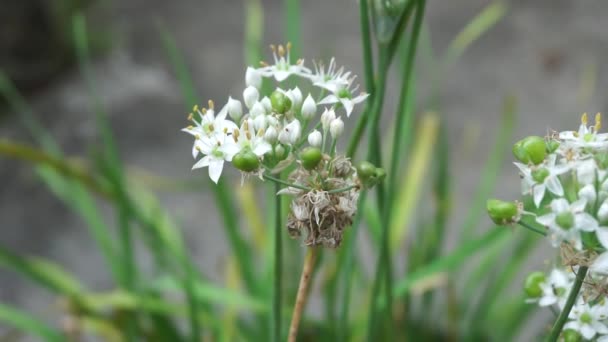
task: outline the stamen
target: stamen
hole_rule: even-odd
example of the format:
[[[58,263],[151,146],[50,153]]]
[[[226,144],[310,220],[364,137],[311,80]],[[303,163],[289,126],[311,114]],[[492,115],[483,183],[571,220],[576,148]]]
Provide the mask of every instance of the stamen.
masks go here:
[[[303,64],[304,63],[304,59],[301,58],[297,60],[296,64],[299,65]]]
[[[211,99],[210,101],[209,99],[208,104],[209,109],[213,110],[214,108],[214,103]]]
[[[206,108],[202,108],[200,112],[203,114],[206,114],[207,113],[207,109]]]
[[[595,132],[597,133],[601,128],[601,113],[598,112],[595,117]]]
[[[260,61],[260,65],[264,67],[270,66],[269,65],[268,63],[264,61]]]
[[[286,48],[288,52],[290,51],[292,46],[291,42],[287,42],[286,47]]]
[[[198,111],[198,105],[194,105],[193,107],[193,111],[195,112]]]
[[[190,112],[187,118],[188,121],[193,121],[193,114],[191,113]]]
[[[208,124],[209,131],[212,131],[210,132],[214,131],[214,127],[213,124]]]
[[[274,54],[275,52],[276,54],[276,46],[274,44],[270,44],[270,48]]]
[[[588,117],[587,113],[583,113],[583,114],[581,118],[581,123],[586,126],[587,126],[588,122]]]
[[[280,57],[284,57],[285,55],[285,50],[283,46],[284,45],[279,45],[278,48],[278,54]]]

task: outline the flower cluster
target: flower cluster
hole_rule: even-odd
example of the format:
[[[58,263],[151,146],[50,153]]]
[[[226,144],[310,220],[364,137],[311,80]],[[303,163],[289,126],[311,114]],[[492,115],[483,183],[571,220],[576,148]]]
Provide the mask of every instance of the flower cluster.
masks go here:
[[[344,118],[350,118],[356,105],[364,101],[369,94],[363,93],[355,94],[357,87],[354,83],[356,77],[349,72],[337,67],[333,58],[327,67],[321,62],[314,62],[314,70],[306,68],[302,59],[291,62],[290,45],[271,46],[274,64],[262,62],[261,68],[247,67],[245,74],[246,87],[242,95],[242,101],[229,96],[225,105],[216,113],[213,102],[209,101],[208,109],[195,107],[189,118],[192,124],[182,130],[195,137],[192,153],[195,159],[200,158],[194,165],[192,169],[208,167],[210,179],[217,183],[222,173],[225,162],[229,162],[245,176],[254,175],[286,186],[279,194],[287,194],[295,196],[288,221],[288,230],[292,236],[299,236],[303,231],[306,235],[306,245],[339,246],[343,228],[350,223],[355,211],[359,189],[370,184],[370,178],[382,178],[383,171],[374,167],[372,176],[361,177],[348,158],[337,154],[337,143],[344,130]],[[270,91],[272,80],[276,81],[276,87]],[[318,94],[303,93],[301,88]],[[286,180],[281,179],[281,174],[289,174]]]
[[[578,131],[554,132],[545,137],[532,136],[521,140],[514,145],[513,151],[522,181],[522,193],[532,200],[526,212],[521,202],[488,201],[488,214],[498,224],[519,224],[547,236],[553,247],[559,248],[562,264],[575,271],[582,267],[588,268],[589,272],[565,327],[564,337],[568,334],[589,339],[608,333],[608,304],[602,291],[597,291],[595,296],[589,295],[595,284],[607,284],[608,278],[608,134],[600,133],[601,117],[598,112],[594,125],[589,125],[588,114],[583,114]],[[541,306],[556,305],[563,308],[574,278],[572,273],[556,269],[547,277],[542,273],[536,272],[527,277],[526,290],[529,297]],[[600,339],[608,342],[608,336]],[[521,220],[527,216],[532,220]]]

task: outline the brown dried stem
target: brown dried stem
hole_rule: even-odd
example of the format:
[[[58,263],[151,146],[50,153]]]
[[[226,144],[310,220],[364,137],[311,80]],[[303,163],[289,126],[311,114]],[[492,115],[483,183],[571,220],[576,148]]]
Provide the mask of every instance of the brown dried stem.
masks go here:
[[[294,342],[296,341],[299,325],[307,300],[308,288],[311,280],[313,268],[315,263],[318,251],[318,247],[309,247],[305,259],[301,276],[298,290],[288,337],[288,342]]]

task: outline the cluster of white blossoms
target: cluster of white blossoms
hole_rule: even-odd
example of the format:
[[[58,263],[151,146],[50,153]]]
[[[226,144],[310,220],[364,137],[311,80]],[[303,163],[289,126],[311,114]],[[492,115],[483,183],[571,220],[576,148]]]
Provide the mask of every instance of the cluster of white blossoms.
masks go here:
[[[522,193],[532,199],[532,205],[524,211],[522,202],[488,201],[488,211],[492,219],[499,224],[518,223],[546,235],[554,248],[559,248],[560,262],[571,271],[555,268],[548,277],[540,272],[531,273],[526,282],[526,291],[531,300],[542,306],[556,305],[562,309],[574,280],[574,275],[581,266],[589,269],[562,336],[590,340],[596,338],[601,341],[608,341],[608,325],[608,303],[605,299],[608,281],[608,134],[599,132],[601,125],[601,115],[597,113],[594,125],[589,124],[587,114],[583,114],[578,131],[554,132],[545,137],[531,136],[516,143],[513,148],[522,181]],[[520,220],[524,216],[530,216],[534,222],[530,223]],[[545,228],[538,230],[534,225]]]
[[[321,62],[314,63],[314,70],[306,68],[302,59],[292,64],[290,58],[290,45],[271,46],[274,64],[263,63],[260,68],[247,67],[245,75],[246,87],[242,94],[242,101],[229,96],[225,105],[216,113],[213,102],[209,101],[208,109],[195,106],[189,118],[192,124],[183,130],[195,137],[192,153],[195,159],[199,158],[192,169],[208,167],[210,179],[217,183],[227,161],[245,175],[256,175],[262,179],[273,181],[287,186],[279,193],[298,196],[292,205],[291,217],[297,217],[298,224],[292,224],[290,228],[291,235],[300,235],[300,230],[293,230],[296,225],[308,234],[307,244],[337,246],[341,238],[339,232],[354,214],[359,187],[372,184],[384,175],[381,169],[364,168],[364,175],[351,165],[349,160],[337,154],[337,143],[344,130],[344,118],[350,117],[356,105],[364,101],[369,94],[361,92],[356,94],[355,76],[342,68],[338,68],[333,57],[327,66]],[[279,179],[283,171],[291,173],[286,180]],[[328,235],[325,231],[331,228],[333,233]]]

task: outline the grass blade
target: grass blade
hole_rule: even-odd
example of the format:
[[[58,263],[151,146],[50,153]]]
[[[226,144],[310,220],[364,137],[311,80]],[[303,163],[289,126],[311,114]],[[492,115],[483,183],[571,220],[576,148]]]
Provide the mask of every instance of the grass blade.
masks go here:
[[[37,319],[24,312],[4,304],[0,303],[0,322],[3,322],[21,331],[28,333],[48,342],[60,342],[68,340],[59,332]]]

